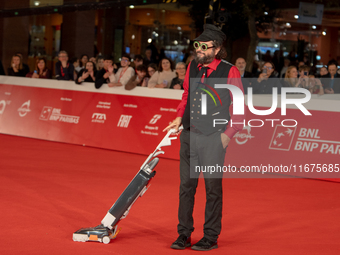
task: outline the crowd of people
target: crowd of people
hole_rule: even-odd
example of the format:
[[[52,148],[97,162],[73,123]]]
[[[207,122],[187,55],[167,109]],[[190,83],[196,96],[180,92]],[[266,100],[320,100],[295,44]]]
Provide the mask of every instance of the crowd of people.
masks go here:
[[[235,65],[239,70],[241,75],[245,93],[247,93],[247,88],[251,86],[253,94],[272,94],[272,87],[276,87],[279,94],[282,87],[295,87],[308,89],[313,94],[329,94],[340,93],[340,79],[338,80],[340,76],[340,70],[338,70],[338,63],[334,60],[330,60],[327,65],[320,68],[318,73],[315,68],[311,68],[309,64],[302,61],[290,61],[288,58],[284,60],[284,64],[277,69],[273,61],[271,60],[265,61],[252,70],[254,72],[246,72],[246,61],[242,58],[237,58]]]
[[[105,56],[90,57],[84,54],[77,58],[69,59],[68,55],[66,51],[60,51],[58,55],[58,61],[55,65],[55,76],[52,78],[52,72],[47,67],[46,59],[42,57],[37,58],[34,70],[30,72],[28,65],[22,62],[22,54],[18,53],[12,56],[11,65],[6,71],[9,76],[50,79],[74,81],[77,85],[86,82],[93,82],[98,90],[105,84],[109,87],[125,87],[125,89],[130,90],[138,86],[152,88],[182,89],[187,67],[190,62],[195,56],[189,55],[185,62],[178,62],[175,67],[172,60],[165,56],[153,55],[153,48],[147,48],[145,52],[145,58],[141,55],[135,55],[133,62],[129,54],[123,54],[119,63],[115,63],[111,56]],[[302,61],[292,60],[288,58],[275,61],[275,55],[272,59],[269,53],[262,56],[265,61],[255,62],[254,63],[252,72],[246,71],[246,61],[242,58],[237,58],[235,65],[238,69],[241,75],[245,94],[251,86],[253,94],[272,94],[272,87],[276,87],[280,94],[282,87],[294,87],[305,88],[314,94],[327,94],[340,93],[340,80],[336,79],[340,77],[340,71],[338,71],[338,64],[335,60],[331,60],[316,73],[315,67],[312,70],[309,64]],[[0,74],[5,74],[1,65]]]

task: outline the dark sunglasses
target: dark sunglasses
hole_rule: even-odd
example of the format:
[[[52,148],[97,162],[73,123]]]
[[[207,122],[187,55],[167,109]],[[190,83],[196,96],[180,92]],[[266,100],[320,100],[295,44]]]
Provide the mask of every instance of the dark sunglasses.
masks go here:
[[[212,46],[208,47],[209,46],[205,43],[201,43],[201,44],[197,41],[196,40],[193,44],[193,45],[196,50],[200,48],[201,46],[202,51],[205,51],[211,48],[213,48],[216,46]]]

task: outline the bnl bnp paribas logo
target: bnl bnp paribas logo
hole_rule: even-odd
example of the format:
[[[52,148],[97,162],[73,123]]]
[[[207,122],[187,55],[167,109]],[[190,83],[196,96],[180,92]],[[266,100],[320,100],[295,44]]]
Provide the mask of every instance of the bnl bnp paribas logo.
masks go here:
[[[244,115],[245,111],[245,101],[243,92],[239,87],[229,84],[215,84],[214,87],[198,82],[207,88],[200,88],[204,93],[201,94],[201,115],[207,115],[207,94],[211,97],[216,107],[218,104],[214,96],[216,96],[221,106],[223,105],[220,97],[216,90],[217,89],[228,89],[232,95],[233,115]],[[301,88],[292,88],[289,87],[281,89],[281,116],[286,116],[287,105],[292,104],[302,111],[303,115],[313,115],[302,105],[311,99],[311,93],[307,89]],[[262,110],[255,109],[253,101],[253,94],[252,89],[250,86],[248,89],[247,104],[250,112],[259,116],[266,116],[274,113],[278,105],[278,89],[274,87],[272,89],[272,105],[270,109]],[[233,123],[230,119],[230,127],[234,124],[243,124],[243,126],[256,127],[260,127],[264,126],[265,122],[270,122],[272,127],[274,127],[274,123],[280,121],[283,127],[295,127],[299,123],[294,119],[254,119],[250,119],[246,122],[245,118],[242,122]],[[213,119],[213,126],[222,125],[228,124],[229,120],[225,119]],[[304,94],[305,97],[299,98],[287,98],[287,94],[291,93],[295,93]]]

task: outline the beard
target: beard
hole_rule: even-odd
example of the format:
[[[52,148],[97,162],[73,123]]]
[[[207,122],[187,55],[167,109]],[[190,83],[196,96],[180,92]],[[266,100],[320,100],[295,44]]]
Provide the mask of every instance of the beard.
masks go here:
[[[197,54],[198,52],[195,53],[195,61],[200,64],[204,65],[205,64],[210,64],[215,58],[215,49],[213,48],[210,54],[200,55],[200,56]],[[200,50],[199,52],[201,52]]]

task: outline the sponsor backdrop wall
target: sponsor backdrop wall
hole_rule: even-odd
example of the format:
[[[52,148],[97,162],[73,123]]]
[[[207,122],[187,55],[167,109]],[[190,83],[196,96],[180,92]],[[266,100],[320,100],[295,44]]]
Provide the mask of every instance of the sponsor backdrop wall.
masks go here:
[[[109,88],[105,86],[96,91],[93,84],[87,83],[78,86],[72,82],[51,80],[41,80],[0,76],[0,133],[103,148],[148,155],[153,151],[165,134],[161,131],[176,117],[176,109],[181,97],[182,91],[158,89],[136,88],[131,91],[126,91],[122,88]],[[289,169],[285,174],[305,177],[329,179],[336,181],[340,176],[336,168],[340,162],[340,136],[339,127],[340,95],[314,96],[304,105],[313,116],[306,116],[293,105],[288,105],[287,114],[283,117],[279,108],[269,116],[257,116],[248,111],[244,124],[244,129],[235,136],[228,147],[226,158],[226,165],[264,170],[272,167]],[[254,95],[254,104],[258,110],[268,109],[272,104],[270,95]],[[179,141],[175,140],[171,146],[164,148],[164,158],[179,159]],[[248,177],[245,175],[238,175],[235,177]]]

